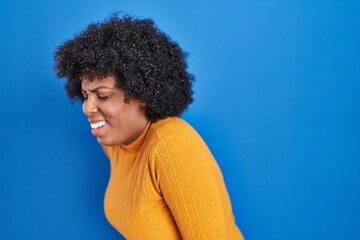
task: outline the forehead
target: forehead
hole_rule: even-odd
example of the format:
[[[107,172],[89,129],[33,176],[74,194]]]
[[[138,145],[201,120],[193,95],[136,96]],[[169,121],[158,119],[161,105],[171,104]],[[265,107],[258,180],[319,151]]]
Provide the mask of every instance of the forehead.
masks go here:
[[[87,90],[92,90],[99,87],[115,88],[116,82],[114,77],[112,76],[107,76],[109,77],[102,78],[98,78],[94,77],[92,80],[84,79],[81,82],[82,89],[86,91]]]

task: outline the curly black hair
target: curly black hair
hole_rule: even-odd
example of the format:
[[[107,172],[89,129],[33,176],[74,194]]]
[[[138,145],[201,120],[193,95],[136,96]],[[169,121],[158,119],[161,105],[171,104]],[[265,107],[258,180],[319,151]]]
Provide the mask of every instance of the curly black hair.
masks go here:
[[[186,59],[187,55],[171,38],[156,27],[154,21],[150,19],[140,19],[126,15],[120,18],[118,14],[114,14],[102,22],[89,24],[87,28],[57,48],[54,55],[55,63],[55,70],[58,77],[68,77],[65,87],[68,97],[72,100],[79,99],[83,101],[83,95],[81,91],[81,82],[84,78],[92,80],[94,77],[101,78],[114,75],[118,87],[124,89],[126,103],[133,97],[146,102],[145,115],[151,122],[170,116],[179,116],[193,100],[192,84],[195,78],[192,74],[188,73]]]

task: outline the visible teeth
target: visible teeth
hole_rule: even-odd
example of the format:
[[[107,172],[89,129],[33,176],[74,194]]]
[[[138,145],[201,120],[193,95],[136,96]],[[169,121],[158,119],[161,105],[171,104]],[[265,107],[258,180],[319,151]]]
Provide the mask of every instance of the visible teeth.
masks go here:
[[[92,129],[96,129],[102,127],[106,124],[105,121],[99,121],[101,122],[93,123],[90,124]]]

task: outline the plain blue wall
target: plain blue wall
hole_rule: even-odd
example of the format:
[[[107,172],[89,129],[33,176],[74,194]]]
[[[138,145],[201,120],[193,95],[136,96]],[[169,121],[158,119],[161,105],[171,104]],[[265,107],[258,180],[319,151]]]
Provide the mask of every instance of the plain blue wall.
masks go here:
[[[53,69],[53,53],[57,46],[91,22],[102,20],[112,12],[121,10],[134,15],[153,18],[160,28],[171,36],[190,54],[188,59],[190,71],[196,75],[195,100],[184,116],[202,135],[212,150],[222,169],[232,201],[236,220],[248,240],[345,239],[360,240],[360,13],[360,2],[348,0],[339,1],[261,0],[218,1],[210,0],[192,1],[100,0],[96,1],[74,0],[20,1],[0,0],[0,98],[1,108],[0,127],[0,240],[46,239],[123,239],[107,222],[102,210],[103,196],[109,175],[109,165],[95,139],[91,136],[86,118],[82,115],[80,103],[71,106],[63,89],[65,80],[56,79]]]

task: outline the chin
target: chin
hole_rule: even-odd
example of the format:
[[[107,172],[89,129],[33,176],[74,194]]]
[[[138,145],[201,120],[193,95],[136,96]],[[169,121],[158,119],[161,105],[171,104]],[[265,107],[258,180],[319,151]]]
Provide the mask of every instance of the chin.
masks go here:
[[[100,145],[107,146],[112,146],[115,144],[111,144],[111,142],[105,140],[100,138],[97,138],[97,140]]]
[[[97,138],[98,143],[103,146],[115,146],[123,144],[116,141],[109,139]]]

